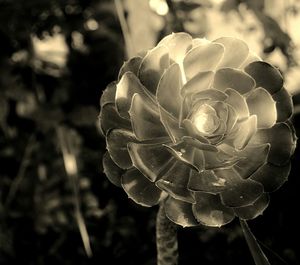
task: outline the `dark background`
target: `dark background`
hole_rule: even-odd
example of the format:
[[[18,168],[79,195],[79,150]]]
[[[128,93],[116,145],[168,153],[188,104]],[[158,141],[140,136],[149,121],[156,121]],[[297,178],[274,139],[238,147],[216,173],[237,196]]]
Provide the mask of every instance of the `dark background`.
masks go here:
[[[115,264],[155,264],[156,255],[155,244],[155,219],[157,207],[144,208],[135,204],[127,198],[125,192],[111,184],[103,174],[101,158],[105,150],[105,140],[101,137],[97,121],[100,97],[107,84],[116,79],[119,69],[126,57],[126,50],[118,17],[113,1],[87,0],[0,0],[0,264]],[[261,57],[271,60],[274,53],[279,54],[278,66],[293,88],[295,111],[293,122],[299,136],[300,78],[295,41],[276,19],[264,12],[263,1],[224,1],[216,9],[215,1],[167,1],[169,12],[161,16],[151,12],[160,19],[160,28],[156,30],[156,40],[173,31],[185,30],[196,36],[203,36],[219,25],[200,24],[198,18],[202,13],[201,22],[206,21],[206,12],[214,8],[219,16],[234,12],[240,17],[243,8],[253,13],[261,28],[262,36],[255,40],[259,43]],[[282,188],[271,195],[270,205],[261,217],[249,222],[252,231],[264,246],[265,253],[273,264],[300,264],[299,229],[299,171],[300,160],[299,149],[296,149],[289,180]],[[254,265],[237,220],[219,229],[202,227],[187,229],[179,229],[180,264],[249,264]],[[63,157],[64,142],[71,145],[71,153],[77,158],[78,174],[75,179],[66,174]],[[297,17],[299,10],[299,1],[286,1],[290,3],[281,13]],[[63,37],[63,44],[47,44],[51,52],[45,55],[40,44],[58,36]],[[93,255],[88,259],[81,237],[91,244]],[[74,212],[75,205],[80,205],[80,214],[84,219],[84,224],[79,224],[80,218]],[[79,227],[87,227],[88,238],[81,235]],[[139,2],[144,0],[135,0],[138,11]],[[130,15],[130,10],[125,10],[125,16]],[[250,35],[257,29],[249,28]],[[198,16],[193,15],[196,9]],[[141,39],[148,37],[142,34]]]

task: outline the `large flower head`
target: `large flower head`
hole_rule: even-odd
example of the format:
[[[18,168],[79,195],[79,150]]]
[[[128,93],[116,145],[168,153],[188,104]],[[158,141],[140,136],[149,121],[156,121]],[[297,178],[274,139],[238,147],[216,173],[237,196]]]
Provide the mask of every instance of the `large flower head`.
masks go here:
[[[294,151],[296,138],[292,125],[288,120],[292,113],[292,103],[291,98],[283,85],[283,79],[279,71],[253,54],[242,40],[229,37],[220,38],[212,42],[204,39],[193,39],[187,33],[173,33],[165,38],[143,56],[137,56],[125,62],[120,71],[118,82],[111,83],[104,92],[101,99],[100,125],[107,142],[107,152],[103,159],[104,170],[107,176],[113,183],[122,187],[131,199],[144,206],[153,206],[165,199],[166,215],[174,222],[183,226],[194,226],[200,224],[211,226],[221,226],[233,220],[235,216],[245,220],[255,218],[265,210],[269,201],[268,193],[277,189],[286,181],[290,170],[290,158]]]

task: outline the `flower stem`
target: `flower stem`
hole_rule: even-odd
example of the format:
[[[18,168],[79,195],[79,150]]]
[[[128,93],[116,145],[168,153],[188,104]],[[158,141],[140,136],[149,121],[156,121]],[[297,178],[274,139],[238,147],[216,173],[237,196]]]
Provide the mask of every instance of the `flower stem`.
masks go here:
[[[178,253],[177,230],[177,225],[170,221],[165,214],[164,203],[162,202],[159,209],[157,216],[156,223],[156,233],[157,255],[157,265],[178,265]]]

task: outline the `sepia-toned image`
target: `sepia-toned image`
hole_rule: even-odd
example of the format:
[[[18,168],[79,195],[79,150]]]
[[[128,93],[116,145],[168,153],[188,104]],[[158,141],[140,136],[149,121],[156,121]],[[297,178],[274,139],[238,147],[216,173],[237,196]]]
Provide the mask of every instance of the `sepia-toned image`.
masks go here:
[[[295,0],[0,0],[0,264],[45,265],[99,265],[230,265],[300,265],[300,229],[298,216],[300,157],[297,142],[300,131],[300,0]]]

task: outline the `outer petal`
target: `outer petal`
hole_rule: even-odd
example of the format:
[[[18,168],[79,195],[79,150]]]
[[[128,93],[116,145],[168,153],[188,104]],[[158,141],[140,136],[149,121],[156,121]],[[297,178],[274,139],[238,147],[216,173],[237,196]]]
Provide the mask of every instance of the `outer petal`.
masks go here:
[[[145,144],[129,143],[128,148],[129,154],[133,164],[140,172],[152,182],[156,180],[164,171],[168,165],[170,160],[171,160],[172,156],[164,147],[161,143],[159,144]]]
[[[155,184],[151,182],[146,178],[145,178],[143,174],[136,169],[130,169],[122,176],[121,181],[122,186],[125,191],[129,197],[135,202],[143,206],[150,207],[158,204],[165,195],[159,188],[157,188]]]
[[[224,51],[224,47],[222,45],[215,43],[206,43],[208,44],[201,45],[194,48],[189,51],[185,57],[183,63],[184,68],[187,79],[188,80],[192,78],[200,72],[205,71],[210,71],[215,69],[222,58],[223,56]]]
[[[280,166],[281,165],[285,165],[289,160],[294,151],[296,144],[293,137],[293,133],[290,128],[286,123],[277,123],[271,128],[258,130],[251,140],[250,144],[259,144],[270,143],[270,151],[268,157],[268,161],[272,164]]]
[[[180,200],[192,203],[194,202],[194,199],[192,195],[192,192],[187,189],[188,182],[191,169],[186,165],[180,161],[176,161],[173,165],[162,177],[162,178],[157,181],[156,184],[158,187],[165,191],[174,198]]]
[[[111,158],[108,152],[106,152],[103,157],[103,169],[105,174],[110,181],[110,182],[119,187],[121,187],[121,175],[123,174],[124,170],[123,170],[116,165]]]
[[[262,60],[258,55],[251,51],[250,50],[247,58],[242,64],[242,65],[238,68],[243,69],[248,65],[253,62],[259,61],[263,61]]]
[[[260,197],[263,192],[263,186],[259,183],[255,181],[249,179],[245,180],[240,177],[235,170],[231,169],[223,169],[221,170],[216,170],[215,173],[218,177],[226,179],[227,185],[227,189],[221,192],[221,196],[222,202],[226,205],[230,207],[237,207],[248,206],[254,202]]]
[[[225,92],[228,96],[228,97],[225,102],[229,104],[235,111],[237,115],[239,120],[249,117],[249,110],[245,99],[240,93],[233,89],[228,88]]]
[[[245,179],[249,177],[260,167],[264,164],[266,163],[267,157],[269,152],[270,146],[269,144],[263,144],[265,145],[255,146],[250,146],[246,147],[243,151],[239,152],[239,156],[246,158],[242,160],[237,163],[234,167],[234,169],[238,172],[241,177]]]
[[[196,192],[195,195],[196,203],[192,207],[194,215],[199,222],[204,225],[215,227],[220,227],[230,222],[234,219],[234,214],[232,209],[225,206],[222,203],[219,196],[201,192]]]
[[[168,136],[168,135],[162,124],[160,122],[160,116],[158,111],[158,107],[147,97],[143,97],[139,94],[135,94],[132,99],[131,107],[129,111],[130,116],[133,130],[136,136],[140,140],[146,140],[164,137]]]
[[[248,56],[249,52],[249,49],[247,45],[244,41],[237,39],[233,37],[223,37],[214,41],[215,43],[219,43],[223,45],[225,48],[224,57],[221,62],[218,66],[218,68],[226,67],[237,68],[245,61]]]
[[[165,71],[159,82],[156,95],[157,100],[160,106],[161,106],[168,112],[177,118],[179,117],[180,107],[182,102],[182,98],[180,94],[180,91],[182,86],[182,82],[180,66],[177,64],[173,64]]]
[[[273,99],[276,103],[277,115],[277,122],[282,122],[287,120],[292,116],[293,110],[293,104],[291,96],[288,92],[283,86],[280,90],[272,95]]]
[[[238,69],[228,68],[221,68],[216,72],[214,80],[214,87],[219,90],[224,91],[228,88],[231,88],[237,91],[242,94],[244,94],[252,90],[255,86],[255,80],[249,75],[243,71]]]
[[[132,98],[135,93],[142,94],[142,95],[147,94],[145,87],[141,84],[138,78],[131,72],[126,72],[122,77],[118,84],[117,85],[116,93],[115,97],[116,107],[121,117],[123,117],[129,119],[130,117],[128,112],[130,108],[132,100]],[[149,98],[149,95],[145,95],[148,96]]]
[[[182,63],[184,57],[187,52],[191,49],[192,45],[192,38],[189,34],[182,32],[178,32],[180,33],[173,33],[167,36],[160,41],[157,46],[162,46],[160,45],[166,46],[169,50],[170,59],[178,63]]]
[[[116,86],[116,82],[111,82],[106,88],[103,92],[100,101],[100,106],[101,108],[106,104],[112,103],[111,104],[115,103]]]
[[[174,198],[170,197],[166,200],[165,205],[165,209],[166,215],[169,219],[175,223],[184,227],[196,226],[198,223],[193,214],[192,209],[192,205],[189,203],[174,199]]]
[[[132,167],[132,162],[129,155],[127,147],[128,142],[137,142],[137,140],[134,134],[130,131],[122,129],[115,129],[110,131],[109,131],[106,136],[106,140],[107,148],[113,160],[120,168],[127,169]]]
[[[154,94],[156,94],[156,91],[158,83],[165,69],[169,67],[170,60],[169,59],[168,49],[167,48],[163,46],[158,46],[160,47],[156,47],[148,52],[142,61],[142,62],[139,69],[138,75],[141,81],[145,86],[148,90]]]
[[[254,90],[247,96],[247,101],[249,110],[251,115],[257,115],[257,127],[260,128],[269,128],[273,126],[276,122],[277,118],[277,114],[276,107],[275,103],[271,96],[265,89],[261,88],[258,88]]]
[[[106,135],[107,131],[111,129],[120,128],[124,129],[131,130],[131,126],[130,121],[119,116],[114,104],[108,103],[110,104],[105,104],[102,108],[99,117],[100,125],[103,135]]]
[[[264,88],[271,94],[275,93],[281,89],[283,85],[283,80],[282,76],[278,70],[276,68],[265,62],[259,62],[261,61],[257,62],[254,62],[248,65],[245,69],[246,72],[255,79],[257,88],[258,87],[262,87]]]
[[[132,58],[127,61],[124,62],[119,72],[118,79],[120,80],[125,73],[127,72],[131,72],[137,75],[139,68],[143,58],[138,56]]]
[[[290,172],[291,167],[291,163],[289,161],[289,163],[283,166],[276,166],[269,163],[268,163],[263,166],[251,176],[251,180],[252,179],[263,184],[265,192],[272,192],[276,190],[282,186],[288,179],[288,176]]]
[[[263,193],[253,204],[248,206],[242,207],[233,208],[235,214],[241,219],[245,220],[254,219],[260,215],[262,215],[262,214],[267,207],[269,203],[269,197],[267,193]]]

